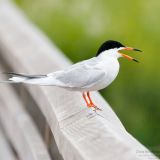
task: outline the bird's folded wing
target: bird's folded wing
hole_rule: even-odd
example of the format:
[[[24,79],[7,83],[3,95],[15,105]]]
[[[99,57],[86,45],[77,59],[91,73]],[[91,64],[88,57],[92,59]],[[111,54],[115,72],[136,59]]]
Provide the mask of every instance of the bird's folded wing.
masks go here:
[[[70,70],[66,70],[61,72],[55,76],[56,80],[57,80],[61,83],[59,84],[63,84],[64,87],[79,88],[84,88],[90,86],[90,87],[98,83],[102,80],[105,75],[105,73],[104,71],[92,66],[82,65],[84,66],[80,66],[73,68],[68,69]]]

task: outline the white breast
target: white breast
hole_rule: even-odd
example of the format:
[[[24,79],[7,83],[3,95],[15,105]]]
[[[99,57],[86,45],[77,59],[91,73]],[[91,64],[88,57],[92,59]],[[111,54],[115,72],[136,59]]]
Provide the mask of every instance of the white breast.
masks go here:
[[[103,60],[100,64],[100,68],[102,68],[106,74],[104,78],[97,84],[91,88],[89,89],[93,91],[94,90],[100,90],[104,88],[105,88],[112,83],[117,76],[119,71],[119,63],[117,59],[113,57],[108,57],[107,59]]]

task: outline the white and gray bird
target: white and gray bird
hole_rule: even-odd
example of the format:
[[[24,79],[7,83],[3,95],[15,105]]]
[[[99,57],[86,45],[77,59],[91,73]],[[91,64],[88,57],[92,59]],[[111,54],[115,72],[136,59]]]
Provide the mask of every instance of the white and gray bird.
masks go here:
[[[108,40],[101,45],[98,51],[96,56],[90,59],[82,61],[78,63],[74,64],[63,70],[58,71],[44,75],[29,75],[25,74],[9,73],[4,73],[10,76],[10,78],[6,81],[2,81],[0,82],[11,83],[22,83],[36,85],[56,86],[61,87],[70,90],[75,91],[79,91],[81,92],[86,103],[89,108],[94,108],[94,110],[102,110],[96,106],[93,102],[90,96],[90,91],[95,91],[100,90],[106,87],[111,84],[111,82],[115,79],[118,74],[119,70],[119,65],[118,58],[123,57],[127,58],[128,60],[132,60],[136,62],[138,62],[137,60],[125,54],[119,52],[122,50],[130,50],[139,51],[141,50],[130,47],[127,47],[123,45],[119,42],[111,40]]]

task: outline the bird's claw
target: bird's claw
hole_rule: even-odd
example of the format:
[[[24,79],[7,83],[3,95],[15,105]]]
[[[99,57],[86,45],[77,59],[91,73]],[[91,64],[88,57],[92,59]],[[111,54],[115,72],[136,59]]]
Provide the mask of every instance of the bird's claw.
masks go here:
[[[97,106],[93,104],[89,104],[88,107],[91,108],[91,107],[95,109],[93,111],[97,112],[95,111],[101,111],[103,110],[97,107]]]
[[[99,115],[100,116],[104,118],[104,117],[97,112],[98,111],[102,111],[102,109],[97,107],[96,105],[92,104],[87,104],[88,108],[93,108],[93,110],[95,114],[94,116],[91,112],[91,114],[88,114],[90,115],[86,117],[91,118],[95,116],[95,115]]]
[[[97,113],[97,111],[101,111],[103,110],[97,107],[94,107],[94,110],[93,111]]]

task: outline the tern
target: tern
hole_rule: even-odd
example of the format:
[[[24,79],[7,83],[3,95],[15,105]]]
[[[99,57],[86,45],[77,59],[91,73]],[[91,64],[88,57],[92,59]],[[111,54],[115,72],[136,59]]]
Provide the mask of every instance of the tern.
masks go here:
[[[95,112],[97,110],[102,110],[96,106],[92,100],[90,94],[91,91],[97,91],[105,88],[111,84],[114,81],[118,74],[120,66],[118,60],[118,58],[123,57],[129,60],[133,61],[138,62],[137,60],[125,54],[121,53],[120,52],[120,51],[125,50],[130,50],[137,51],[141,52],[141,50],[134,48],[125,46],[119,42],[117,41],[112,40],[108,40],[103,43],[98,50],[96,56],[87,60],[82,61],[74,64],[63,70],[56,71],[45,75],[32,75],[15,73],[9,72],[11,73],[4,73],[8,75],[9,75],[9,79],[6,81],[2,81],[0,82],[7,83],[22,83],[35,85],[54,86],[64,88],[68,90],[81,92],[84,99],[88,108],[93,108]]]

